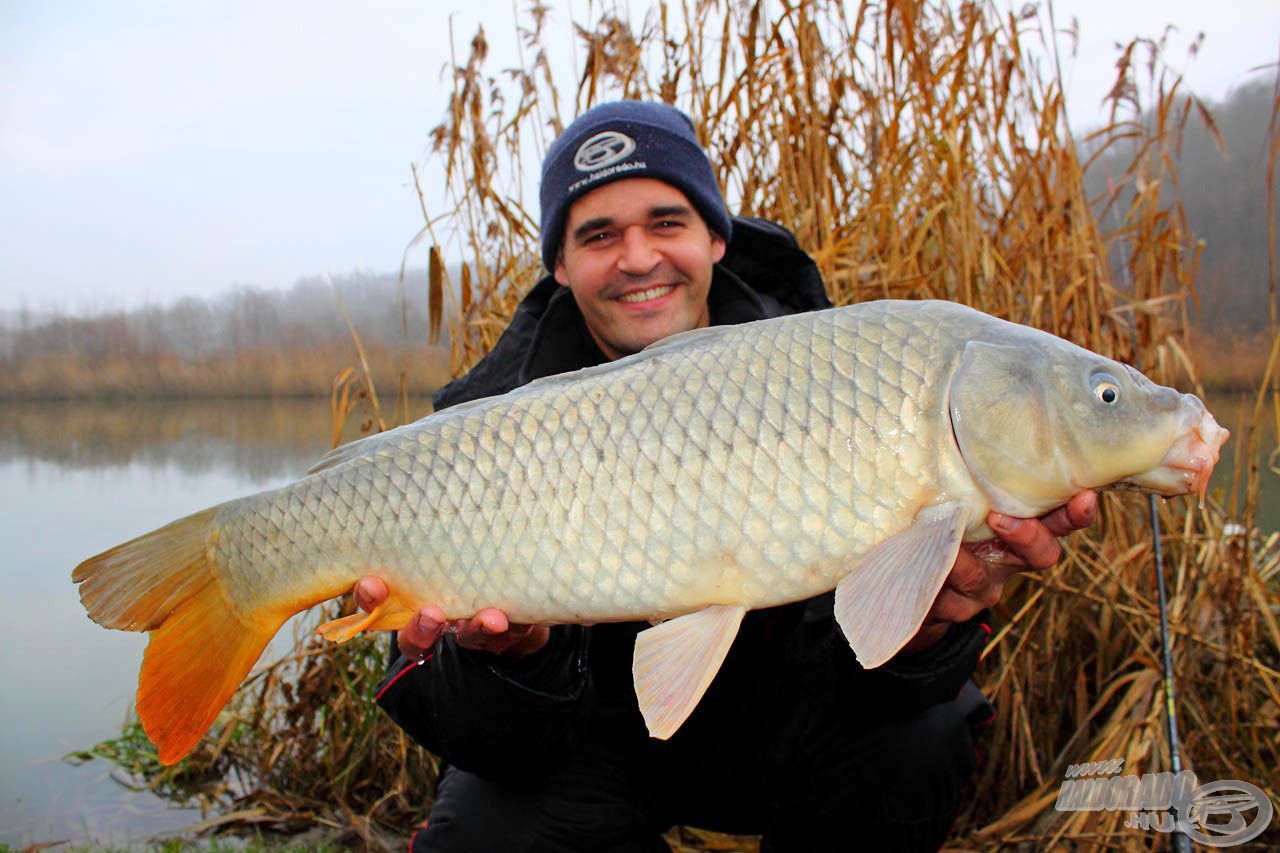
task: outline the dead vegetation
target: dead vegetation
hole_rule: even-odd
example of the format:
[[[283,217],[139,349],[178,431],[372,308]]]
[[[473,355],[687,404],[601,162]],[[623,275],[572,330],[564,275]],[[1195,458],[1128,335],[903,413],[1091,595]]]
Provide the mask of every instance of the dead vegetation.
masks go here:
[[[0,374],[0,401],[17,402],[64,400],[118,401],[123,400],[225,399],[324,397],[335,375],[351,363],[352,355],[349,343],[282,350],[272,347],[258,347],[229,354],[190,359],[173,353],[145,354],[122,348],[100,354],[64,353],[24,357]],[[422,345],[413,347],[371,347],[368,357],[380,376],[403,376],[411,392],[425,397],[449,379],[443,370],[444,354],[439,348]]]
[[[734,210],[785,223],[816,258],[837,304],[884,297],[952,299],[1050,331],[1138,366],[1159,381],[1193,391],[1199,384],[1186,329],[1198,254],[1175,197],[1160,190],[1177,182],[1168,154],[1186,120],[1204,121],[1177,78],[1163,72],[1157,44],[1138,40],[1124,50],[1112,99],[1112,123],[1089,139],[1094,153],[1123,143],[1132,154],[1106,199],[1086,198],[1081,155],[1071,138],[1054,61],[1067,36],[1053,37],[1044,8],[1008,15],[987,4],[691,1],[656,5],[642,18],[599,6],[578,27],[581,63],[576,93],[554,89],[541,29],[548,9],[537,6],[520,19],[522,56],[491,58],[482,32],[454,71],[451,111],[433,135],[435,180],[447,181],[455,208],[430,222],[419,239],[470,259],[456,276],[432,275],[430,303],[450,312],[451,371],[464,371],[491,347],[539,271],[533,201],[524,195],[545,146],[570,117],[593,103],[622,96],[671,100],[692,116]],[[1001,712],[985,744],[972,799],[956,825],[953,844],[966,848],[1074,844],[1078,850],[1150,844],[1149,835],[1122,828],[1123,812],[1058,813],[1053,804],[1067,764],[1123,757],[1127,774],[1168,768],[1150,521],[1145,501],[1108,496],[1097,528],[1072,538],[1057,569],[1008,589],[978,679]],[[1184,759],[1202,778],[1250,780],[1280,804],[1280,645],[1277,537],[1255,527],[1260,464],[1255,429],[1235,437],[1241,469],[1236,493],[1161,506]],[[378,831],[406,832],[428,804],[431,765],[369,703],[377,653],[366,642],[335,650],[306,643],[290,661],[257,675],[206,749],[184,765],[204,763],[236,777],[236,805],[283,821],[340,823],[375,845]],[[1277,348],[1272,345],[1256,377],[1252,426],[1280,417]],[[695,849],[737,849],[754,844],[686,832],[681,839]],[[1269,296],[1272,335],[1276,332],[1274,271]],[[1273,120],[1272,163],[1280,149]]]

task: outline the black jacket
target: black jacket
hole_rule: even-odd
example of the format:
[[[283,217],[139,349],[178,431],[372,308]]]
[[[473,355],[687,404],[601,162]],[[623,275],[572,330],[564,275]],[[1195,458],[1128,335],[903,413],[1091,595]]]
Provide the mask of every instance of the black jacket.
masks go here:
[[[985,636],[977,621],[953,628],[941,643],[918,657],[900,656],[876,670],[862,670],[832,616],[832,593],[811,600],[748,613],[720,672],[686,724],[666,743],[648,738],[631,683],[631,656],[635,636],[648,623],[555,626],[546,647],[528,658],[516,659],[465,650],[446,636],[423,665],[399,657],[379,690],[378,703],[416,741],[460,768],[495,779],[527,780],[558,766],[573,749],[598,744],[660,761],[665,750],[686,753],[740,741],[778,723],[790,692],[801,689],[871,725],[953,698],[974,669]],[[473,370],[435,394],[437,409],[514,389],[538,377],[569,371],[606,361],[590,337],[570,292],[548,275],[530,291],[494,349]],[[733,243],[715,269],[709,299],[711,324],[724,325],[830,307],[817,267],[785,228],[760,220],[735,218]]]

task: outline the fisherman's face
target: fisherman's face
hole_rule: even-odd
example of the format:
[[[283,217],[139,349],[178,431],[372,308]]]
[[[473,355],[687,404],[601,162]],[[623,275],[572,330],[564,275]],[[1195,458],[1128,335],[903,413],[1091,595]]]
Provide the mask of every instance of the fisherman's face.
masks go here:
[[[708,298],[713,265],[725,255],[725,239],[711,231],[684,194],[673,186],[648,177],[618,180],[590,192],[570,205],[555,280],[571,289],[590,333],[602,352],[611,360],[636,352],[669,335],[709,325]]]

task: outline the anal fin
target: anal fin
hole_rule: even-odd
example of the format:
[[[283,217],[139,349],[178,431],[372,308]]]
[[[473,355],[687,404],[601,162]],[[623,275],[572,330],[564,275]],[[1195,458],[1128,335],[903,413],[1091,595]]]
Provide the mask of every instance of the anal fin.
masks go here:
[[[955,500],[922,509],[917,515],[911,526],[873,547],[837,585],[835,593],[835,617],[862,666],[869,668],[880,666],[894,655],[917,633],[956,560],[967,520],[967,506]]]
[[[748,608],[741,606],[714,605],[670,620],[638,633],[633,660],[633,676],[639,705],[651,737],[665,740],[677,731],[695,707],[718,671],[738,631],[740,623]]]
[[[339,644],[344,643],[365,631],[372,630],[399,630],[405,626],[415,611],[392,597],[390,597],[370,613],[359,612],[327,622],[317,627],[317,633],[326,639]]]

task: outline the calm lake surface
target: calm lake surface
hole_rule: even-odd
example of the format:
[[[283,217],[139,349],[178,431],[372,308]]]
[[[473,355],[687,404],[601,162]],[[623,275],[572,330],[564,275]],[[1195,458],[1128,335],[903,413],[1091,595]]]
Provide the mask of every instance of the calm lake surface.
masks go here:
[[[174,809],[146,792],[131,792],[111,779],[109,766],[100,760],[75,768],[61,761],[63,755],[117,735],[131,707],[146,636],[102,629],[85,616],[69,573],[80,560],[183,515],[243,494],[285,483],[301,475],[331,444],[328,400],[106,404],[0,404],[0,540],[7,546],[0,567],[7,630],[0,654],[0,842],[15,846],[62,839],[122,845],[199,821],[199,813]],[[1280,529],[1280,476],[1265,472],[1262,528]],[[1243,404],[1229,399],[1212,401],[1210,406],[1237,437]],[[1230,461],[1225,458],[1214,483],[1230,482]],[[1275,447],[1274,434],[1267,434],[1265,448]]]
[[[146,635],[106,630],[88,620],[69,575],[80,560],[195,510],[296,479],[329,447],[331,440],[328,400],[121,404],[0,404],[0,540],[6,543],[0,574],[5,604],[5,640],[0,650],[0,842],[15,846],[64,839],[121,845],[198,821],[199,812],[173,809],[147,792],[132,792],[111,779],[109,765],[99,760],[74,768],[60,757],[118,734],[131,706]]]
[[[1238,520],[1244,511],[1244,484],[1246,477],[1243,464],[1240,471],[1235,470],[1240,448],[1249,439],[1257,451],[1255,457],[1258,464],[1259,500],[1253,525],[1265,533],[1280,530],[1280,469],[1280,454],[1277,450],[1277,431],[1273,413],[1264,407],[1258,427],[1252,426],[1256,399],[1248,393],[1224,393],[1209,397],[1206,403],[1220,424],[1231,431],[1231,437],[1225,447],[1211,483],[1211,489]],[[1231,500],[1232,490],[1239,498],[1234,505]],[[1240,483],[1232,484],[1237,476]]]

